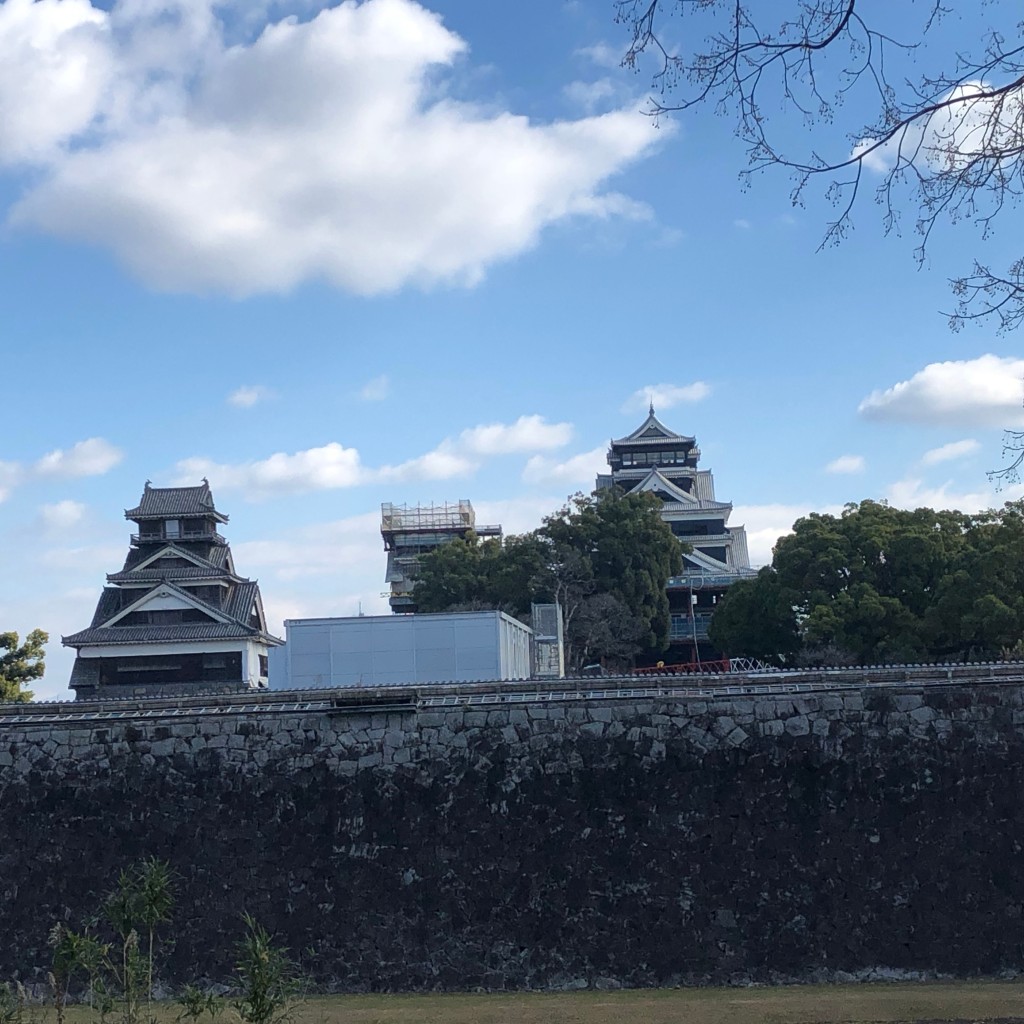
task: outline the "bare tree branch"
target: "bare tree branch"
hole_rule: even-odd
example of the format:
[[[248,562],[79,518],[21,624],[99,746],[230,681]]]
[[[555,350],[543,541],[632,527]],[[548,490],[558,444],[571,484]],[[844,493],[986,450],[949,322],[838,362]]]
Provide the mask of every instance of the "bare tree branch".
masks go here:
[[[863,184],[876,175],[875,197],[882,208],[885,231],[899,232],[901,208],[915,208],[916,258],[921,262],[938,221],[974,223],[986,237],[1000,214],[1024,194],[1024,32],[1016,8],[997,0],[980,6],[930,0],[918,4],[920,28],[912,39],[899,39],[886,23],[906,19],[908,4],[871,4],[864,0],[786,0],[781,4],[759,5],[746,0],[615,0],[616,21],[627,27],[630,39],[622,64],[638,71],[653,57],[651,117],[708,105],[734,121],[737,136],[747,145],[749,164],[742,177],[776,166],[793,172],[792,202],[799,204],[809,183],[823,177],[838,214],[826,225],[822,247],[846,238]],[[1020,260],[1002,276],[977,263],[971,274],[952,281],[958,304],[949,321],[956,330],[972,320],[994,317],[1001,331],[1015,329],[1024,318]],[[967,49],[938,55],[943,70],[911,78],[912,59],[924,60],[926,40],[943,18],[958,9],[975,18],[995,18],[1002,6],[1008,14],[1009,30],[979,29],[973,55]],[[770,115],[777,110],[797,115],[806,126],[822,126],[831,156],[809,147],[805,153],[786,153]],[[875,111],[868,123],[840,119],[848,107]],[[765,30],[765,18],[776,18],[781,7],[784,18],[775,30]]]

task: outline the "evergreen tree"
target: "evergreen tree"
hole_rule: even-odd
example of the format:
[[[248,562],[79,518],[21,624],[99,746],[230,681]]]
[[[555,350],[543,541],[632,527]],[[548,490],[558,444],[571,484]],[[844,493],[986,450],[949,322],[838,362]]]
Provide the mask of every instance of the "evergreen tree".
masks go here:
[[[30,701],[34,695],[23,687],[32,681],[42,678],[44,671],[45,646],[49,640],[48,634],[44,630],[36,629],[29,633],[23,644],[19,644],[19,636],[17,632],[0,633],[0,701]]]

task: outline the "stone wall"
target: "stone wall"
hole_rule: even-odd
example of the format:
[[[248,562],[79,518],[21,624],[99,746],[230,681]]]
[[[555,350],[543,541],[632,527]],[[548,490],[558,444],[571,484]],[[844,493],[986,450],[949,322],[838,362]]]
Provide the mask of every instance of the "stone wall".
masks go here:
[[[320,985],[346,990],[601,986],[859,976],[876,969],[970,975],[1018,968],[1024,960],[1021,788],[1024,774],[1024,685],[871,688],[751,699],[595,700],[413,712],[226,714],[98,724],[0,724],[0,977],[38,978],[47,961],[46,932],[57,918],[79,923],[125,865],[152,854],[169,860],[178,876],[179,896],[163,978],[169,986],[191,977],[227,978],[243,910],[257,915],[302,961]]]

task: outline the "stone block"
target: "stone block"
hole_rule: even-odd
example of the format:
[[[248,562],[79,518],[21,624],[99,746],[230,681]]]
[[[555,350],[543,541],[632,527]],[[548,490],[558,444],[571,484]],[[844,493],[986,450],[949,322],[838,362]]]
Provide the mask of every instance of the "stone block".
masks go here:
[[[810,732],[810,722],[806,715],[796,715],[785,720],[785,731],[791,735],[796,736],[808,735]]]
[[[739,747],[743,745],[749,738],[747,733],[737,725],[726,737],[726,741],[730,746]]]
[[[717,738],[722,739],[729,735],[736,726],[735,720],[729,716],[723,715],[716,718],[711,725],[711,731]]]
[[[924,703],[924,698],[922,694],[917,693],[915,694],[898,694],[894,696],[893,702],[895,710],[899,712],[909,712],[921,707]]]

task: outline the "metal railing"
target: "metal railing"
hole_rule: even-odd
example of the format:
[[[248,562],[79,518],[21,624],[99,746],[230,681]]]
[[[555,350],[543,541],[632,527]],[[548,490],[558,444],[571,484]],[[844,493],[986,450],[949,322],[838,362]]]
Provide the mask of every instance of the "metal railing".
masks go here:
[[[205,531],[203,532],[182,532],[176,535],[154,534],[144,534],[134,533],[130,535],[131,544],[136,547],[141,543],[164,543],[177,541],[188,542],[194,542],[227,543],[225,538],[215,531]]]

